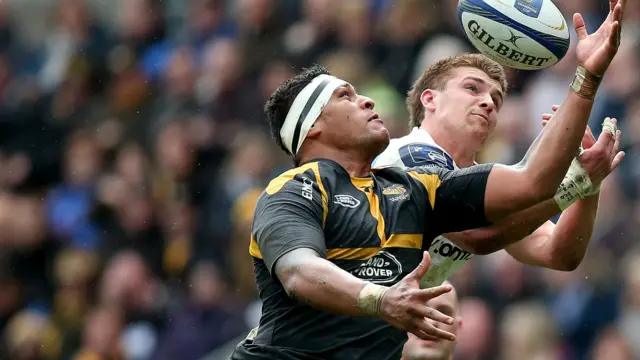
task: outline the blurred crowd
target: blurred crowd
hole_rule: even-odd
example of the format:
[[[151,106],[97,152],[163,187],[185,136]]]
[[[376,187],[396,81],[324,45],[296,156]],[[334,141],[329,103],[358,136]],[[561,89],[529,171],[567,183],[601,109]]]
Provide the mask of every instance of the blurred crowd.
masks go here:
[[[442,57],[473,51],[456,22],[456,0],[0,0],[0,333],[0,359],[31,360],[70,359],[173,360],[228,359],[228,349],[258,323],[260,311],[248,249],[253,204],[270,179],[293,164],[271,141],[262,112],[264,101],[280,83],[314,61],[322,64],[374,100],[394,138],[408,133],[404,95],[421,70]],[[622,165],[603,185],[597,224],[585,262],[574,272],[547,271],[519,264],[502,252],[474,259],[452,279],[460,294],[463,323],[456,358],[468,360],[521,360],[640,359],[640,247],[635,244],[640,224],[639,178],[640,172],[640,5],[631,0],[625,18],[623,45],[602,84],[590,123],[597,135],[604,116],[618,117],[624,134],[622,147],[628,153]],[[561,63],[543,72],[509,71],[510,90],[495,131],[479,161],[512,164],[519,160],[541,128],[541,115],[563,99],[575,69],[573,47]],[[583,14],[591,31],[602,22],[608,10],[607,0],[555,0],[568,20],[576,10]],[[28,36],[20,29],[41,28]]]

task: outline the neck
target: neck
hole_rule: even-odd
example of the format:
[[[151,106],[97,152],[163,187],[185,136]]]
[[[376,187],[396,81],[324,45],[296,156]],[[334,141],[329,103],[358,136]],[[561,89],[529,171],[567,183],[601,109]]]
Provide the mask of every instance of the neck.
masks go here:
[[[348,172],[350,176],[357,177],[367,177],[371,169],[370,166],[374,158],[363,158],[362,154],[357,154],[333,148],[326,147],[322,147],[322,149],[308,149],[303,156],[300,157],[300,162],[305,163],[313,159],[323,158],[334,161],[343,167]]]
[[[469,167],[474,165],[475,157],[481,145],[473,133],[447,129],[443,126],[434,126],[433,122],[427,121],[425,119],[420,127],[422,129],[427,131],[436,143],[446,151],[453,159],[458,167],[463,168]],[[456,133],[456,136],[451,136],[452,133]]]

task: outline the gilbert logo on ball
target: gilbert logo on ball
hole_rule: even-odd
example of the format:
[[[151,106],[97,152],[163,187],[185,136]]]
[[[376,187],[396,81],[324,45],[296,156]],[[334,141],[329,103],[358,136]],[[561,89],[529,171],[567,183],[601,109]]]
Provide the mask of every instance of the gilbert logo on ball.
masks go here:
[[[459,0],[457,11],[459,21],[466,35],[475,48],[483,54],[504,66],[524,70],[538,70],[550,67],[555,64],[565,56],[570,44],[569,28],[564,17],[551,0]]]

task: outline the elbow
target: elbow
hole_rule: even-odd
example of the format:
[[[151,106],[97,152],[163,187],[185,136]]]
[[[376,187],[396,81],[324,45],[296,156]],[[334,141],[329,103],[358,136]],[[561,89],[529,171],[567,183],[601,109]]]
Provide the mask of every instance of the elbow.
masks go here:
[[[303,300],[307,292],[313,291],[314,272],[318,264],[314,264],[314,260],[319,258],[313,250],[305,249],[297,249],[287,253],[278,260],[274,266],[276,275],[281,285],[289,297],[295,300]]]
[[[555,261],[552,261],[551,267],[553,270],[567,272],[571,272],[577,269],[581,264],[584,258],[584,254],[572,254],[568,256],[566,255],[561,256],[557,256]]]
[[[558,262],[552,266],[553,270],[567,272],[571,272],[577,269],[582,262],[583,258],[581,257],[577,257],[575,258],[563,259],[562,261]]]
[[[279,275],[279,279],[285,291],[290,298],[295,299],[296,297],[297,288],[300,282],[300,275],[295,267],[282,270]]]

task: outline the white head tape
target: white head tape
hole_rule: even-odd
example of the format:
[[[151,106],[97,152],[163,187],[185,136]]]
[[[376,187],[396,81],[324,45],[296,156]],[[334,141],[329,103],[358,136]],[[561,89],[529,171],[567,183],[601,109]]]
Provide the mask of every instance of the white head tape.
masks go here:
[[[321,74],[312,80],[296,97],[288,113],[281,129],[280,134],[283,143],[292,155],[296,155],[305,139],[309,130],[321,113],[324,107],[329,101],[332,95],[337,88],[348,83],[331,75]]]

